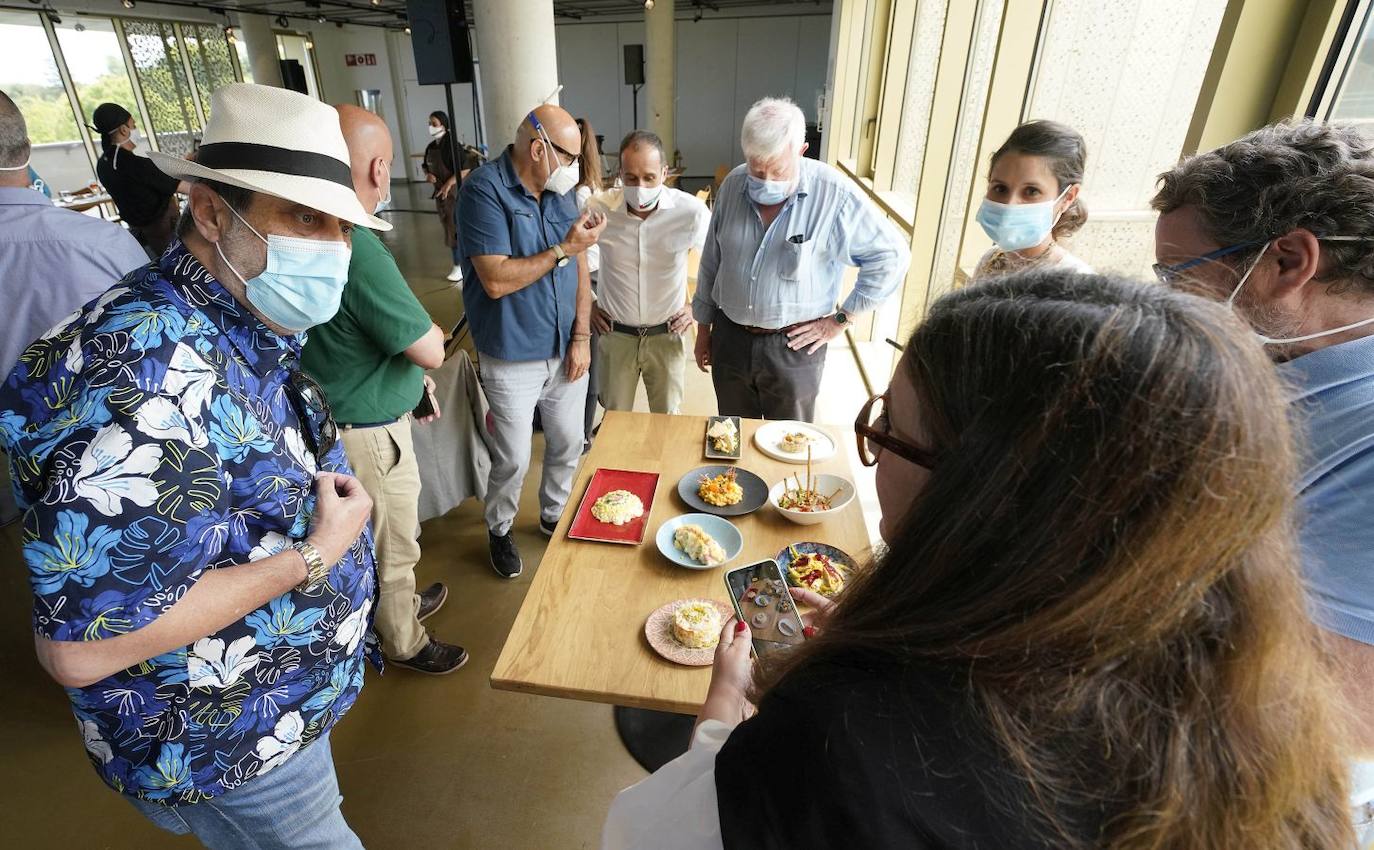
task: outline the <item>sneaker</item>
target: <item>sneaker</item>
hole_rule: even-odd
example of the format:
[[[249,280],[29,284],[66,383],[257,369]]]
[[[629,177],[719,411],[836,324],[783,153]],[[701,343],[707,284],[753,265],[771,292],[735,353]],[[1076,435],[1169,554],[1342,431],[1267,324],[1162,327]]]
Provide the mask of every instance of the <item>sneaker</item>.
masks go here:
[[[512,534],[508,531],[505,535],[499,535],[489,532],[490,563],[497,574],[504,578],[511,579],[518,577],[522,573],[523,563],[516,547]]]
[[[460,265],[455,264],[450,272],[447,276],[448,281],[457,283],[463,281],[463,273]]]
[[[556,520],[551,522],[545,519],[541,516],[539,523],[540,532],[546,537],[551,539],[555,533],[558,521]]]
[[[443,675],[451,673],[465,665],[469,658],[467,651],[460,646],[445,643],[436,639],[431,635],[428,643],[413,657],[403,660],[390,660],[391,664],[431,675]]]
[[[423,621],[438,611],[446,601],[448,594],[448,588],[442,583],[436,582],[419,594],[420,601],[416,619]]]

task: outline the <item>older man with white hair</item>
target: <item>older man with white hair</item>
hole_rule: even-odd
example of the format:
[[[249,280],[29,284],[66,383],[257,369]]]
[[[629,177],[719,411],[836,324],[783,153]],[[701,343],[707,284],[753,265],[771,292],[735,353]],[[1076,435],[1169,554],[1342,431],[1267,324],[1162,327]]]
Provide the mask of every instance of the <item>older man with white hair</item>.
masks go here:
[[[788,99],[764,98],[753,105],[744,118],[741,141],[747,163],[734,169],[720,187],[699,270],[693,313],[698,325],[695,355],[698,367],[711,370],[720,414],[757,418],[812,420],[828,343],[859,315],[876,309],[896,290],[907,269],[910,254],[898,231],[843,175],[823,163],[805,158],[805,119],[800,109]],[[852,292],[839,304],[844,266],[861,268]]]

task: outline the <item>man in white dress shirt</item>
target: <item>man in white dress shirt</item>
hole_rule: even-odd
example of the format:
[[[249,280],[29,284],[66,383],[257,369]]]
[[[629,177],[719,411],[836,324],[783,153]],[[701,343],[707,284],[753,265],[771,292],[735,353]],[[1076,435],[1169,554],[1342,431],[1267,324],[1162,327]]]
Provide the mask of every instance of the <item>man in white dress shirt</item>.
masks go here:
[[[625,203],[610,212],[601,238],[598,300],[592,315],[593,328],[599,335],[597,351],[601,404],[608,410],[632,410],[641,376],[646,389],[650,408],[655,413],[677,413],[682,400],[687,352],[684,334],[694,324],[686,292],[688,249],[702,249],[711,216],[705,204],[694,196],[665,185],[666,165],[662,142],[655,133],[636,129],[627,135],[619,148]]]

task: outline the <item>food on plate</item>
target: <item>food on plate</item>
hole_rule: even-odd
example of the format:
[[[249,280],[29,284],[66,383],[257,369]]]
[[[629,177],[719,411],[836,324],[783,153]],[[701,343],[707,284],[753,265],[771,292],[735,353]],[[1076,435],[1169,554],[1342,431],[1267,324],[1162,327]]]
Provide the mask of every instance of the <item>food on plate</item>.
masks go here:
[[[721,545],[696,524],[686,524],[675,530],[673,541],[675,547],[694,560],[708,566],[723,564],[727,559],[726,553]]]
[[[606,493],[594,502],[591,511],[593,517],[604,524],[625,525],[644,515],[644,507],[640,498],[627,490],[614,490]]]
[[[721,454],[736,454],[739,449],[739,436],[738,429],[733,419],[723,418],[714,420],[708,428],[706,433],[714,452]]]
[[[806,513],[824,512],[832,509],[833,500],[840,493],[838,489],[833,493],[826,495],[813,488],[805,487],[799,481],[796,487],[790,487],[785,489],[778,499],[778,506],[784,509]]]
[[[779,448],[783,451],[793,454],[799,454],[805,451],[814,441],[811,436],[802,431],[785,433],[779,444]]]
[[[801,552],[793,545],[789,550],[790,560],[787,573],[789,580],[797,586],[817,592],[826,597],[832,597],[840,592],[846,584],[845,570],[836,564],[826,554]]]
[[[736,481],[736,470],[732,468],[721,474],[714,476],[702,475],[698,492],[701,499],[711,505],[719,507],[731,506],[741,502],[744,495],[743,489]]]
[[[672,637],[684,647],[696,649],[710,648],[717,644],[722,626],[722,618],[719,609],[711,603],[703,601],[688,601],[679,606],[674,612],[671,627]]]

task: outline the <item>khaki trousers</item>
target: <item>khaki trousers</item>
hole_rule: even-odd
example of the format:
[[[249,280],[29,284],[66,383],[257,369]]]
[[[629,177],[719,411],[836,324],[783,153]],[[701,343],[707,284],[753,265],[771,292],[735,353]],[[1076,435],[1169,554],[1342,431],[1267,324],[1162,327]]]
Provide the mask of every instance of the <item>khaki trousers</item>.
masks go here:
[[[416,617],[420,598],[416,595],[414,568],[422,552],[417,539],[420,478],[411,435],[411,420],[408,415],[397,422],[383,426],[364,428],[340,428],[345,453],[354,473],[373,500],[372,517],[379,587],[375,626],[385,652],[391,658],[403,660],[413,657],[428,643],[429,637]]]
[[[651,412],[677,414],[679,410],[684,392],[684,372],[687,360],[686,336],[669,333],[642,337],[635,334],[613,332],[598,336],[597,347],[599,393],[601,404],[608,410],[633,411],[639,379],[643,378]]]

